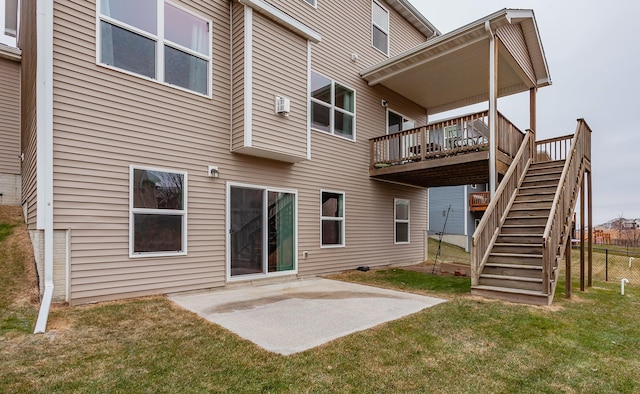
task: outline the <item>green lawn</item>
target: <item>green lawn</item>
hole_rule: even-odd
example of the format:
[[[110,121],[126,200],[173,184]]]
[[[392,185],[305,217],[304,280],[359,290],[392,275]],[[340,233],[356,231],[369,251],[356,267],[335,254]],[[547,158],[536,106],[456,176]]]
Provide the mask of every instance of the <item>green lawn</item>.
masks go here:
[[[589,393],[632,393],[640,390],[640,289],[631,286],[624,297],[619,295],[619,285],[600,283],[583,294],[575,290],[573,300],[563,299],[564,284],[559,283],[554,306],[535,307],[483,300],[469,295],[469,279],[462,277],[442,277],[400,269],[345,272],[335,278],[442,297],[450,301],[405,318],[339,339],[317,348],[290,357],[269,353],[225,330],[175,306],[162,296],[70,308],[58,306],[51,311],[48,334],[31,335],[38,307],[29,296],[31,272],[22,252],[15,251],[16,239],[25,229],[17,225],[10,236],[0,243],[0,251],[11,243],[13,252],[0,255],[1,272],[11,271],[15,280],[2,279],[0,294],[2,305],[0,339],[0,392],[156,393],[197,392],[420,392],[449,393],[454,392],[529,393],[550,392]],[[376,307],[363,302],[363,309]]]

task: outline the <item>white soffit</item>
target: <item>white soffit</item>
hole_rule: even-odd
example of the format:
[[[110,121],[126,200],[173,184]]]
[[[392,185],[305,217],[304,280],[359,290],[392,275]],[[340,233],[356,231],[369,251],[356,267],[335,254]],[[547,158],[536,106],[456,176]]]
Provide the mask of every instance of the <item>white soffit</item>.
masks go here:
[[[488,100],[489,50],[490,36],[503,28],[516,24],[522,29],[524,43],[535,75],[526,74],[511,52],[500,43],[499,50],[500,54],[497,59],[499,72],[498,96],[501,97],[525,91],[533,87],[544,87],[551,83],[544,53],[536,27],[533,10],[512,10],[504,9],[442,36],[436,37],[405,52],[362,71],[361,76],[371,87],[379,84],[388,88],[428,109],[430,113],[436,113]]]
[[[258,12],[283,25],[310,41],[314,43],[319,43],[321,40],[321,36],[319,33],[305,25],[299,21],[271,5],[262,0],[238,0],[238,2],[252,8]]]

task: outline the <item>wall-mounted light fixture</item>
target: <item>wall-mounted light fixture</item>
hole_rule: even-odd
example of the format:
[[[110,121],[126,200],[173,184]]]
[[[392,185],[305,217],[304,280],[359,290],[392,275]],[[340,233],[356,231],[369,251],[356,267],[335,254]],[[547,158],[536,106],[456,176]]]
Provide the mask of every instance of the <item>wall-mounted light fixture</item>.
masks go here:
[[[208,176],[214,178],[219,178],[220,175],[218,167],[216,166],[209,165],[208,168]]]

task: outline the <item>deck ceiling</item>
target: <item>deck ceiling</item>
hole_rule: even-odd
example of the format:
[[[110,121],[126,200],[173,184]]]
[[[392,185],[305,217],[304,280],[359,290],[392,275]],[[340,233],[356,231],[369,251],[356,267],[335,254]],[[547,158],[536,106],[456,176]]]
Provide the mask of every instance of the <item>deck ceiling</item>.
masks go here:
[[[490,40],[491,33],[498,35],[498,97],[514,94],[549,85],[550,79],[547,64],[532,10],[509,10],[505,9],[445,35],[432,39],[413,49],[363,71],[361,75],[371,86],[382,85],[426,108],[432,114],[489,100]]]

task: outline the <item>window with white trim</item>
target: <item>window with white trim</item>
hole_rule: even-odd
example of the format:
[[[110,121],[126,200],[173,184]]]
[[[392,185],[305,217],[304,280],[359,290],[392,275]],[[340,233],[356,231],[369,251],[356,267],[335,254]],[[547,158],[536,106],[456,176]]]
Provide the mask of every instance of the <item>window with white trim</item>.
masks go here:
[[[372,46],[376,48],[386,55],[389,56],[389,14],[388,10],[375,0],[372,0]]]
[[[315,7],[317,7],[317,0],[303,0],[312,6]]]
[[[211,22],[185,9],[164,0],[100,0],[98,11],[98,63],[204,95],[210,95],[211,65]]]
[[[187,174],[183,172],[162,170],[130,166],[130,257],[154,255],[179,255],[186,254],[186,206]]]
[[[18,5],[18,0],[0,0],[0,43],[12,47],[17,47],[17,35],[19,19],[18,16],[19,12]]]
[[[394,231],[396,244],[402,244],[410,242],[410,227],[409,200],[401,199],[394,199],[394,223],[395,227]]]
[[[341,247],[345,245],[345,224],[344,205],[345,195],[343,192],[321,191],[321,247]]]
[[[355,91],[316,72],[311,71],[311,95],[310,99],[311,115],[311,127],[315,130],[324,132],[351,140],[355,140]]]

